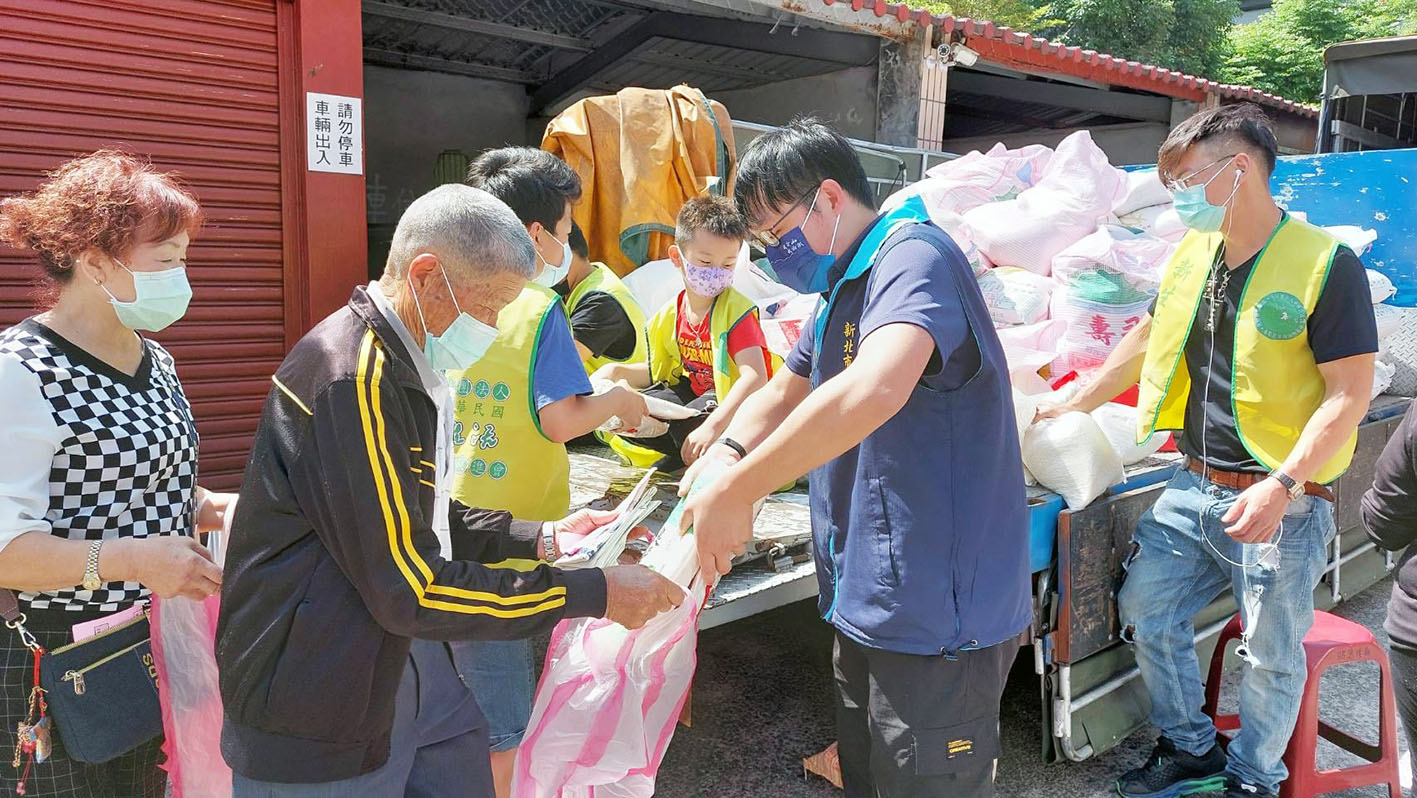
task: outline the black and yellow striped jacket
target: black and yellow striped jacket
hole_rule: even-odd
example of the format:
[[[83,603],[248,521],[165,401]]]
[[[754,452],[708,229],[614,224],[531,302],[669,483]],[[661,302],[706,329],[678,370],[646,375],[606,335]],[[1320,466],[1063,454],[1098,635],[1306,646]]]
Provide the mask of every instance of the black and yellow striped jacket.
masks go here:
[[[564,572],[544,565],[529,571],[485,567],[510,557],[535,558],[539,523],[513,521],[507,514],[452,505],[453,560],[442,559],[432,527],[436,406],[421,384],[412,356],[361,286],[345,307],[328,317],[296,344],[275,375],[255,438],[234,519],[225,568],[217,646],[225,720],[222,743],[224,757],[237,773],[266,782],[322,782],[346,779],[374,770],[387,761],[396,692],[412,638],[447,640],[520,638],[548,629],[562,618],[603,615],[607,589],[599,570]]]

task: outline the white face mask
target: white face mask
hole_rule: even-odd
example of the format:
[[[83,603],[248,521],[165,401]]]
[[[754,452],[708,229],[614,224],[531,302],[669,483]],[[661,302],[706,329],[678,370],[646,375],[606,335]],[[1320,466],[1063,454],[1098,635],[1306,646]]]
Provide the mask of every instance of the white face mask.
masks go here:
[[[551,235],[550,231],[543,228],[545,233],[562,246],[561,258],[558,264],[554,265],[542,258],[543,268],[533,281],[536,284],[548,288],[554,287],[565,279],[569,272],[572,254],[568,239],[563,242]]]
[[[459,308],[445,270],[440,265],[444,281],[458,315],[441,335],[434,335],[428,329],[422,313],[420,301],[410,279],[408,284],[425,334],[424,353],[433,369],[441,371],[464,370],[475,364],[488,350],[497,339],[498,329],[481,322]]]
[[[183,265],[164,270],[135,272],[121,262],[114,259],[115,263],[131,274],[134,282],[135,298],[130,302],[119,301],[103,284],[98,285],[109,297],[120,323],[130,329],[156,332],[165,329],[184,315],[192,297],[192,291]]]

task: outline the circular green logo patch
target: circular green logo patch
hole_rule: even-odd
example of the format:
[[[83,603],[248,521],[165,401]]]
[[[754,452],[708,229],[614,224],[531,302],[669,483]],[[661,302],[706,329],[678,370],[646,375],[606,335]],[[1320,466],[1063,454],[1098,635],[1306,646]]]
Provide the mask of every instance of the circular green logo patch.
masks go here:
[[[486,398],[491,391],[491,387],[487,381],[483,380],[479,380],[473,388],[478,398]]]
[[[1279,340],[1288,340],[1296,337],[1305,329],[1307,315],[1303,304],[1299,298],[1286,292],[1274,292],[1263,297],[1256,306],[1256,325],[1260,332],[1268,338]]]
[[[500,461],[492,463],[489,471],[490,475],[493,479],[501,479],[507,475],[507,466]]]

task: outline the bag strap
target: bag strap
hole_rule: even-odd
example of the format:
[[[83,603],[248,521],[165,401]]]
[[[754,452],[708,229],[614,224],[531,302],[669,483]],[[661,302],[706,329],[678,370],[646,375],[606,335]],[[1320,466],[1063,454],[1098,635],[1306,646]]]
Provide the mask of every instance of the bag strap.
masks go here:
[[[8,624],[21,623],[23,617],[20,611],[17,594],[12,590],[0,588],[0,618]]]

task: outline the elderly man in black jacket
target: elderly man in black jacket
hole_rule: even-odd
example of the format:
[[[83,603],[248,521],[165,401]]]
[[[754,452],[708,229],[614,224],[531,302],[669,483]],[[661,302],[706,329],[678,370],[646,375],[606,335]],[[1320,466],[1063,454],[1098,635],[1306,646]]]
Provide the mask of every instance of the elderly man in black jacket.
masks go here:
[[[486,724],[442,641],[530,636],[568,617],[606,617],[633,628],[683,599],[679,587],[636,564],[567,572],[544,564],[527,571],[486,565],[510,558],[546,559],[561,533],[581,534],[610,518],[582,513],[552,524],[517,522],[506,513],[469,509],[449,499],[450,396],[442,370],[469,367],[495,338],[498,312],[519,293],[535,268],[532,245],[520,221],[503,202],[476,188],[445,184],[413,202],[399,222],[382,279],[355,289],[348,304],[325,319],[296,344],[273,377],[235,514],[225,571],[217,650],[225,717],[221,750],[235,773],[235,796],[492,796]]]

